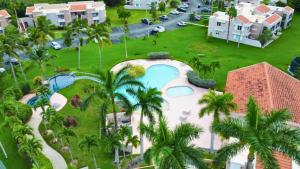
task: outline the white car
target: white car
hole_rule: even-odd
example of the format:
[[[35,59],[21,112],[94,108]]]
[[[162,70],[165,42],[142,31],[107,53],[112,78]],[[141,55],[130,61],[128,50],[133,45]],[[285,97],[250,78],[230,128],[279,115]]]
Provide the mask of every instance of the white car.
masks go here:
[[[178,10],[174,10],[170,12],[170,14],[177,15],[181,14],[180,13]]]
[[[165,30],[166,29],[162,26],[157,26],[152,30],[159,32],[164,32]]]
[[[51,42],[51,47],[55,49],[56,50],[58,50],[62,48],[62,46],[58,43],[54,41]]]
[[[6,70],[6,69],[1,67],[0,69],[0,73],[4,73]]]
[[[177,22],[177,25],[180,26],[186,26],[187,24],[187,22],[181,21]]]

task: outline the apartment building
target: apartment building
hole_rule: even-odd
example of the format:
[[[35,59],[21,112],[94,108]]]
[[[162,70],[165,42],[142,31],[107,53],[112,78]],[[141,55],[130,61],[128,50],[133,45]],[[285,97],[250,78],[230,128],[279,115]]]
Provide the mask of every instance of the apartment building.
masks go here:
[[[80,1],[76,2],[72,2],[57,4],[47,4],[49,3],[36,4],[32,6],[26,8],[26,14],[30,19],[31,17],[34,21],[40,16],[46,16],[52,23],[53,24],[57,26],[64,26],[76,19],[78,18],[85,19],[87,20],[89,25],[96,23],[100,23],[105,21],[106,19],[106,10],[105,5],[103,1],[96,2],[92,1]],[[24,26],[26,27],[30,26],[26,20],[25,19]]]
[[[4,30],[6,26],[7,26],[9,22],[9,18],[11,17],[9,13],[5,10],[3,9],[4,10],[0,10],[0,34],[4,33]]]
[[[165,2],[167,0],[125,0],[125,6],[123,6],[127,9],[150,9],[150,5],[152,2],[157,3],[157,4],[161,2]]]
[[[266,29],[271,30],[274,36],[279,34],[278,33],[282,30],[287,28],[291,23],[293,17],[294,9],[288,6],[284,7],[279,7],[266,5],[262,4],[256,5],[254,4],[242,2],[235,6],[237,10],[237,17],[231,20],[229,31],[229,35],[228,34],[229,16],[224,12],[215,12],[209,19],[208,34],[213,37],[223,39],[227,39],[227,34],[229,37],[230,42],[231,41],[237,42],[257,47],[261,47],[261,43],[257,40],[260,34]]]

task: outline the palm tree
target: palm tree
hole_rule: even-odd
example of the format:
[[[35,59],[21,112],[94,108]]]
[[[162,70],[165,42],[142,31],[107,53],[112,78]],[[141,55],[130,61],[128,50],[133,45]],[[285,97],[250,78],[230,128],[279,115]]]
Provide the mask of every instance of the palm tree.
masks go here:
[[[127,146],[132,145],[132,147],[136,148],[140,145],[140,141],[137,135],[133,135],[131,134],[127,136],[127,139],[125,143],[125,147],[129,147]],[[132,160],[132,154],[131,152],[130,157]]]
[[[236,138],[236,141],[226,145],[217,152],[217,155],[214,161],[214,165],[217,166],[233,157],[245,149],[249,150],[248,159],[246,166],[246,169],[253,169],[253,162],[256,155],[262,162],[265,169],[279,169],[278,162],[274,156],[274,152],[279,152],[293,159],[299,163],[300,161],[300,152],[298,148],[300,144],[300,129],[290,127],[287,122],[292,119],[290,113],[285,110],[272,111],[263,115],[254,98],[250,97],[247,106],[247,111],[245,116],[243,119],[239,118],[228,119],[215,124],[214,125],[213,129],[222,136],[227,139],[231,137]]]
[[[205,105],[200,111],[199,116],[202,117],[205,115],[211,115],[209,114],[213,113],[213,122],[212,124],[218,123],[220,121],[220,117],[223,113],[225,116],[229,116],[231,111],[234,111],[237,107],[237,106],[233,101],[233,95],[228,93],[220,94],[213,90],[209,90],[209,92],[202,97],[199,101],[199,104],[205,104]],[[212,130],[211,132],[211,144],[210,148],[212,152],[214,149],[214,134]]]
[[[15,124],[14,126],[13,124],[12,133],[12,134],[17,142],[20,143],[23,138],[29,135],[33,136],[32,135],[34,134],[32,133],[33,129],[31,127],[25,124],[26,125],[19,124]]]
[[[228,12],[226,12],[229,17],[227,18],[229,18],[228,23],[227,38],[227,44],[229,41],[229,34],[231,22],[231,20],[237,16],[237,11],[235,7],[231,5],[231,7],[226,11]]]
[[[100,81],[99,86],[95,88],[94,92],[85,99],[83,101],[81,105],[81,110],[85,110],[95,96],[96,97],[103,99],[108,102],[112,106],[112,110],[114,118],[114,135],[117,136],[118,134],[118,129],[117,112],[116,101],[120,102],[121,103],[127,107],[131,107],[131,103],[130,102],[127,98],[123,91],[129,88],[130,87],[143,87],[142,83],[138,81],[133,77],[128,74],[128,67],[124,67],[119,71],[115,74],[111,71],[107,71],[106,74],[100,73]],[[119,164],[119,149],[116,145],[115,150],[115,164]]]
[[[50,124],[53,130],[54,126],[55,127],[59,129],[63,127],[64,117],[61,115],[56,113],[52,115],[50,119]],[[54,134],[54,140],[52,141],[56,141],[56,133],[52,133]],[[61,143],[62,145],[62,142]]]
[[[78,57],[78,64],[77,69],[80,69],[80,48],[82,45],[83,41],[82,37],[81,39],[82,34],[86,34],[87,22],[87,20],[84,20],[80,18],[79,18],[75,20],[70,24],[69,24],[67,28],[67,32],[65,37],[65,41],[67,40],[68,42],[71,38],[71,42],[73,40],[73,36],[74,38],[75,36],[78,41],[77,45]]]
[[[2,57],[6,54],[8,57],[9,55],[9,62],[14,80],[17,84],[18,82],[15,71],[14,66],[11,61],[11,60],[13,56],[17,58],[19,58],[19,64],[22,75],[25,81],[27,79],[22,66],[21,60],[18,53],[17,54],[17,50],[24,50],[24,46],[21,45],[21,40],[22,36],[17,29],[17,28],[12,25],[8,25],[5,29],[5,36],[4,34],[0,35],[0,54]]]
[[[29,32],[28,37],[29,41],[33,43],[31,44],[34,46],[38,46],[40,45],[45,46],[48,41],[50,38],[54,38],[54,34],[52,30],[51,29],[51,21],[44,16],[40,16],[37,18],[36,27],[34,27],[30,28],[28,32]]]
[[[27,138],[23,140],[20,144],[19,150],[18,151],[23,154],[26,154],[34,161],[32,162],[36,164],[36,166],[39,166],[37,160],[36,162],[35,156],[39,154],[42,149],[42,145],[39,140],[33,137],[34,138]]]
[[[127,18],[124,22],[123,28],[124,27],[123,29],[124,33],[124,38],[125,52],[125,58],[129,57],[128,56],[127,41],[127,35],[129,32],[129,28]]]
[[[154,122],[155,120],[153,112],[157,112],[160,117],[162,112],[161,110],[163,99],[161,95],[161,92],[159,91],[155,88],[150,88],[142,89],[144,88],[140,88],[137,90],[130,89],[126,91],[131,95],[135,97],[136,102],[132,107],[133,110],[137,110],[139,108],[141,109],[140,122],[140,129],[143,123],[144,125],[143,117],[146,116],[149,120],[150,122]],[[144,141],[143,137],[142,130],[140,130],[140,156],[141,160],[143,160],[144,150]]]
[[[75,137],[77,136],[75,132],[72,129],[64,127],[63,126],[62,131],[61,129],[58,135],[65,140],[68,145],[69,148],[68,148],[71,159],[73,161],[74,159],[70,143],[70,137]]]
[[[42,110],[42,112],[45,112],[46,111],[45,106],[49,106],[50,104],[48,98],[44,96],[42,96],[35,102],[34,107],[34,109],[36,109],[40,107]]]
[[[94,41],[98,44],[99,62],[100,68],[102,65],[102,50],[105,44],[111,45],[110,35],[109,37],[109,32],[108,28],[106,24],[93,24],[88,30],[88,37],[89,35],[88,41]]]
[[[38,96],[47,98],[51,93],[48,86],[44,85],[40,85],[42,86],[38,86],[35,90],[35,94]]]
[[[31,56],[30,54],[30,59],[35,62],[39,65],[43,74],[45,73],[46,67],[44,64],[51,59],[55,57],[56,56],[52,55],[49,53],[47,48],[43,46],[38,46],[38,47],[33,49],[32,52]]]
[[[86,136],[79,142],[79,146],[81,150],[85,150],[86,151],[90,154],[92,155],[95,167],[95,169],[99,168],[97,166],[97,162],[94,154],[92,150],[94,148],[98,146],[98,141],[96,136],[94,135],[90,135],[92,136]]]
[[[160,117],[158,126],[155,127],[152,123],[149,125],[142,127],[144,132],[151,142],[152,146],[147,150],[145,154],[145,158],[148,162],[153,161],[155,166],[156,166],[160,169],[181,168],[186,168],[190,166],[201,169],[207,169],[207,165],[203,160],[203,153],[204,151],[200,148],[196,147],[190,143],[196,138],[198,138],[202,130],[193,125],[188,123],[178,125],[173,131],[168,127],[165,118]]]
[[[131,129],[128,127],[130,126],[122,125],[119,130],[119,134],[122,142],[122,147],[124,160],[125,158],[125,147],[126,149],[125,143],[126,139],[130,134],[131,136]]]
[[[48,130],[47,124],[49,123],[53,116],[55,116],[56,112],[56,110],[51,107],[50,107],[45,110],[46,111],[41,112],[42,117],[44,126],[46,131]]]

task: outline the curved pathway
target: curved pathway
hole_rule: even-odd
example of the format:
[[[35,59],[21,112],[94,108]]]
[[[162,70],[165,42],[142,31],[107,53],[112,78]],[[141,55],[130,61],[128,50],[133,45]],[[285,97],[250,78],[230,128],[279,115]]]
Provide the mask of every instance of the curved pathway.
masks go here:
[[[41,108],[37,108],[36,110],[32,109],[33,113],[31,118],[27,125],[31,126],[33,129],[33,131],[34,137],[40,140],[43,147],[42,152],[51,162],[53,167],[53,169],[67,169],[68,167],[66,162],[62,155],[55,150],[46,143],[39,131],[39,126],[42,120],[41,114],[42,110]],[[67,100],[63,95],[56,93],[55,93],[51,96],[50,101],[50,103],[53,108],[57,111],[61,110],[67,102]],[[20,100],[24,103],[26,103],[26,99],[22,100]]]

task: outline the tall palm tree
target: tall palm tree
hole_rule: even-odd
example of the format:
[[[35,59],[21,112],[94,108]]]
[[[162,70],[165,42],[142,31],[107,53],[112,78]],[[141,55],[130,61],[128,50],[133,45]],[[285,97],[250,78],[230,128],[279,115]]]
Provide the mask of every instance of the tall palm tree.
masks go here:
[[[127,34],[129,33],[129,29],[127,17],[124,21],[123,28],[124,34],[124,38],[125,52],[125,58],[129,57],[128,56],[127,41]]]
[[[53,107],[48,107],[45,111],[41,112],[42,117],[44,126],[46,131],[48,130],[47,124],[49,124],[51,119],[52,119],[53,115],[54,117],[56,113],[55,109],[51,108]]]
[[[140,141],[137,135],[132,135],[132,132],[131,134],[127,136],[127,139],[125,143],[125,147],[129,147],[127,146],[132,145],[132,147],[136,148],[140,145]],[[130,159],[132,159],[132,157],[133,153],[130,154]]]
[[[14,126],[13,124],[12,133],[12,134],[17,142],[20,143],[23,138],[29,135],[33,136],[32,135],[34,134],[32,133],[33,129],[31,127],[25,124],[26,125],[19,124],[15,124]]]
[[[87,22],[87,20],[84,20],[80,18],[78,18],[68,25],[67,30],[67,32],[65,38],[65,42],[66,40],[70,40],[72,41],[74,37],[75,37],[78,42],[77,45],[78,57],[77,55],[78,63],[77,69],[80,69],[80,47],[81,47],[83,42],[82,35],[85,34],[86,34]]]
[[[109,34],[109,30],[106,24],[94,24],[90,26],[88,30],[88,34],[89,38],[88,41],[94,41],[98,44],[99,62],[100,67],[102,67],[102,50],[105,44],[111,45],[111,42]]]
[[[99,168],[97,166],[97,162],[94,154],[92,150],[94,150],[92,149],[98,146],[98,141],[96,136],[94,135],[90,135],[92,136],[85,136],[79,143],[80,150],[81,149],[86,151],[91,155],[92,155],[95,167],[95,169]]]
[[[60,130],[59,134],[58,134],[61,138],[65,140],[68,145],[68,148],[71,159],[73,161],[74,159],[70,143],[70,139],[71,137],[75,137],[77,136],[75,132],[72,129],[64,127],[63,126],[62,130]]]
[[[188,123],[178,125],[173,131],[168,127],[165,118],[161,117],[159,119],[159,123],[156,127],[152,124],[145,126],[143,126],[143,130],[153,145],[147,150],[145,154],[145,158],[148,162],[153,161],[155,166],[156,166],[160,169],[181,168],[186,168],[190,166],[201,169],[207,169],[207,165],[203,160],[203,150],[191,144],[194,139],[198,138],[202,130],[193,125]]]
[[[30,59],[38,64],[40,66],[43,76],[45,73],[46,68],[45,64],[46,62],[55,57],[55,56],[50,54],[47,48],[43,46],[38,46],[38,47],[33,49],[32,52],[31,56],[30,54]]]
[[[93,93],[83,100],[81,107],[82,110],[85,110],[90,103],[93,99],[95,97],[101,98],[105,100],[111,105],[114,119],[114,135],[117,136],[118,134],[117,108],[116,101],[117,101],[121,103],[127,107],[131,107],[131,103],[130,102],[126,96],[123,91],[131,87],[143,87],[142,83],[138,81],[133,77],[128,74],[128,67],[124,67],[115,74],[111,71],[107,71],[106,74],[100,73],[100,81],[99,86],[95,89]],[[119,149],[116,145],[115,150],[115,163],[119,165]]]
[[[150,88],[142,89],[144,88],[139,88],[136,90],[132,89],[128,89],[127,91],[130,95],[134,96],[136,103],[132,105],[132,109],[134,110],[141,109],[140,122],[140,129],[144,122],[143,117],[145,116],[149,119],[150,123],[155,121],[154,112],[161,116],[162,111],[161,110],[163,99],[161,95],[161,92],[159,91],[155,88]],[[144,141],[143,137],[142,130],[140,130],[140,156],[141,160],[143,160],[144,150]]]
[[[213,130],[227,139],[231,137],[238,139],[231,143],[226,145],[218,151],[214,162],[214,166],[218,166],[222,163],[228,160],[242,151],[246,149],[249,150],[248,159],[246,166],[246,169],[253,169],[253,162],[256,156],[262,161],[265,169],[279,169],[278,162],[274,155],[275,152],[279,152],[293,159],[299,163],[300,161],[300,152],[298,148],[300,144],[300,129],[289,126],[287,122],[291,120],[291,114],[285,110],[275,110],[265,114],[262,113],[259,107],[254,99],[251,96],[247,105],[247,111],[244,119],[238,118],[227,119],[227,120],[214,124]]]
[[[34,105],[34,109],[36,109],[40,107],[42,110],[42,112],[45,112],[46,110],[45,106],[49,106],[50,104],[48,98],[44,96],[40,96],[42,97],[36,101]]]
[[[199,104],[205,104],[205,105],[200,111],[199,116],[202,117],[207,114],[207,115],[211,115],[209,114],[213,113],[213,122],[212,124],[218,123],[220,121],[220,117],[223,113],[225,116],[229,116],[231,111],[234,111],[237,107],[237,106],[233,101],[233,95],[228,93],[220,94],[213,90],[209,90],[209,92],[202,97],[199,101]],[[214,134],[212,130],[211,132],[211,144],[210,148],[212,152],[214,149]]]
[[[20,58],[19,59],[19,64],[22,75],[25,81],[27,79],[23,69],[20,57],[16,50],[19,50],[24,51],[24,46],[21,45],[21,40],[22,36],[17,29],[17,28],[12,25],[8,25],[5,29],[5,36],[4,34],[0,35],[0,54],[2,57],[6,54],[8,57],[9,55],[9,62],[13,77],[15,82],[18,83],[18,82],[15,71],[14,66],[11,61],[12,57]]]
[[[19,150],[18,151],[23,154],[26,154],[34,161],[32,162],[36,164],[36,166],[39,166],[38,163],[35,158],[42,149],[42,145],[39,140],[33,137],[34,138],[27,138],[23,140],[20,144]]]
[[[228,23],[227,38],[227,44],[229,41],[229,35],[230,31],[229,33],[230,30],[231,20],[237,16],[237,12],[236,8],[232,5],[231,6],[227,11],[228,12],[226,12],[229,17],[228,18]]]

